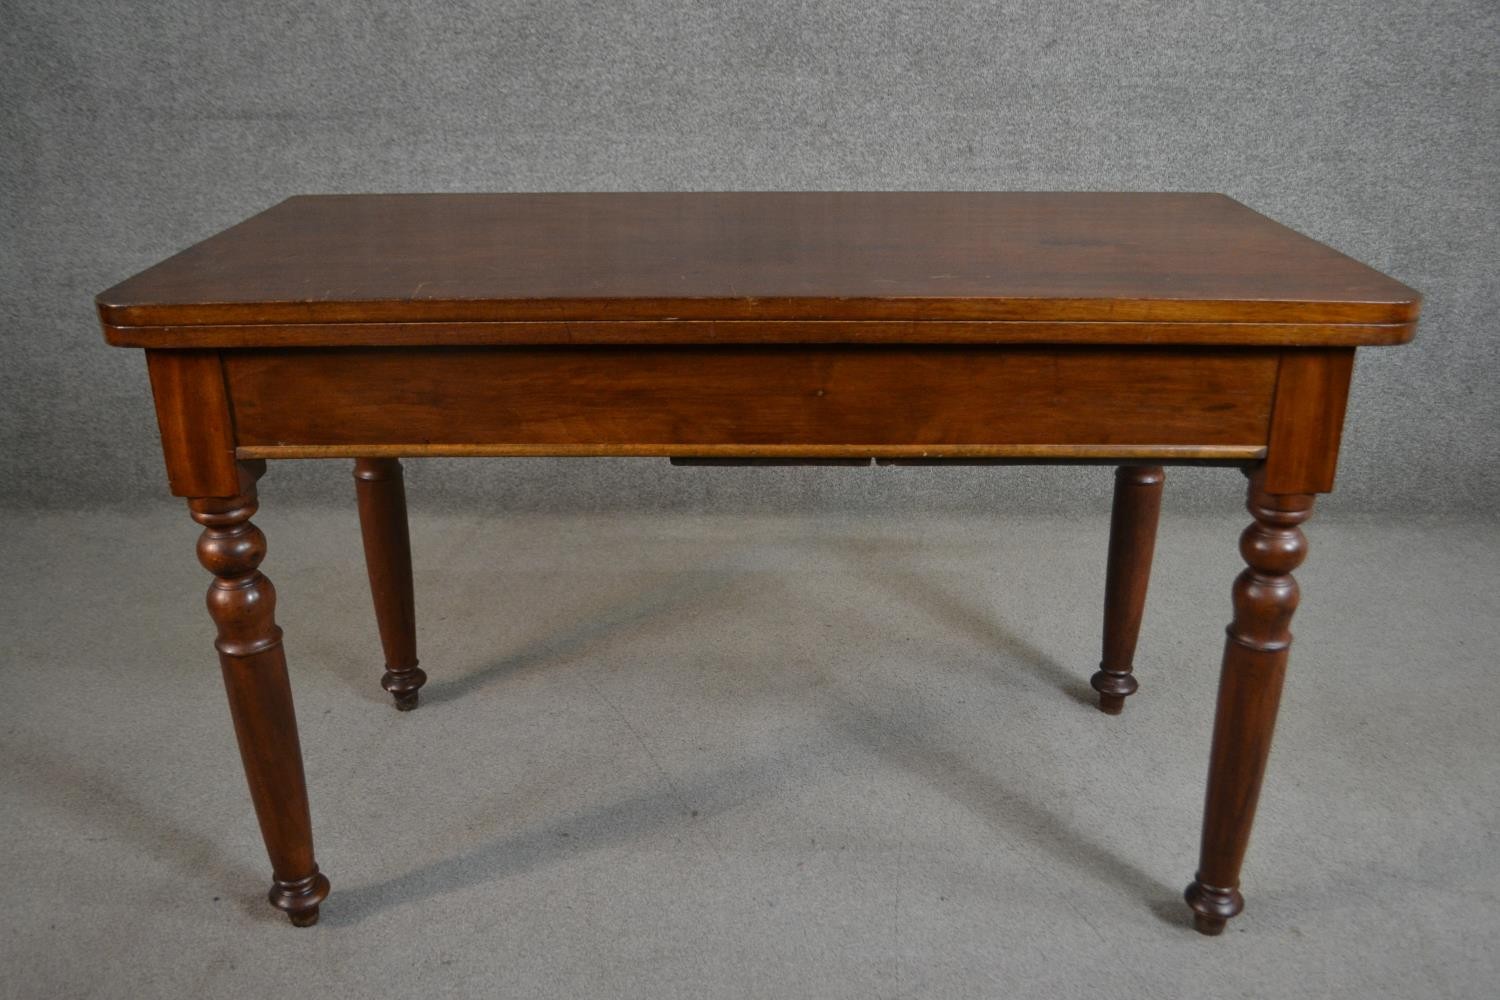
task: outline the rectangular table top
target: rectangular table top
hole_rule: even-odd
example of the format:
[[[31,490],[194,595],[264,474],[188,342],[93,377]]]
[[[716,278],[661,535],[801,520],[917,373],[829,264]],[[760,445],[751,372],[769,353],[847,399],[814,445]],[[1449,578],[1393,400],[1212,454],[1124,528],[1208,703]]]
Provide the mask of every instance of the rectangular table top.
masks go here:
[[[99,294],[97,302],[108,340],[121,346],[193,347],[523,343],[1034,342],[1348,345],[1403,342],[1412,334],[1421,298],[1412,289],[1223,195],[1135,193],[759,193],[631,193],[327,195],[293,197]]]

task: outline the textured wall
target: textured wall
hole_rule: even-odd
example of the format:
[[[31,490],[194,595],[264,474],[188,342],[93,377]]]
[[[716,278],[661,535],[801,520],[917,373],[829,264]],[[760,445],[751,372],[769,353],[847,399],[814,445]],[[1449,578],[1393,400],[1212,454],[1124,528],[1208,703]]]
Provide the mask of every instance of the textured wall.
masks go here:
[[[1348,510],[1500,509],[1500,396],[1492,386],[1500,367],[1500,32],[1496,2],[1280,2],[816,3],[667,0],[269,4],[166,0],[144,3],[2,0],[0,39],[0,501],[26,505],[128,504],[166,496],[141,355],[104,347],[90,307],[94,292],[292,192],[625,189],[1159,189],[1224,191],[1417,287],[1428,299],[1416,346],[1362,353],[1335,506]],[[522,509],[673,507],[800,509],[896,506],[1103,509],[1107,478],[1100,470],[672,470],[663,462],[410,462],[415,503]],[[346,463],[285,463],[264,486],[279,499],[349,500]],[[1237,503],[1239,478],[1221,469],[1179,472],[1170,502],[1179,508]]]

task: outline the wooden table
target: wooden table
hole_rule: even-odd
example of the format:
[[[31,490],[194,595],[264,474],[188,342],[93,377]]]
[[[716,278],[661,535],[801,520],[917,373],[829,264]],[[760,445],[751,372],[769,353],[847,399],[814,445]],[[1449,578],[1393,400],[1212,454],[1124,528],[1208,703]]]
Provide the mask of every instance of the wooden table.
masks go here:
[[[1409,341],[1420,305],[1415,291],[1224,196],[1209,194],[753,193],[322,196],[292,198],[98,295],[107,342],[145,349],[170,485],[203,528],[197,556],[214,577],[207,597],[236,734],[274,876],[269,900],[300,927],[314,923],[330,885],[316,865],[296,723],[271,584],[259,571],[266,540],[251,520],[266,459],[353,457],[365,555],[386,662],[382,684],[402,710],[415,708],[425,675],[418,665],[401,456],[667,456],[682,460],[1088,461],[1118,464],[1105,587],[1103,659],[1092,680],[1102,710],[1117,714],[1138,686],[1131,667],[1152,555],[1165,464],[1235,465],[1248,473],[1251,523],[1239,540],[1246,567],[1235,583],[1214,725],[1199,868],[1185,895],[1198,930],[1215,935],[1244,907],[1238,880],[1273,732],[1306,543],[1300,527],[1333,480],[1355,347]]]

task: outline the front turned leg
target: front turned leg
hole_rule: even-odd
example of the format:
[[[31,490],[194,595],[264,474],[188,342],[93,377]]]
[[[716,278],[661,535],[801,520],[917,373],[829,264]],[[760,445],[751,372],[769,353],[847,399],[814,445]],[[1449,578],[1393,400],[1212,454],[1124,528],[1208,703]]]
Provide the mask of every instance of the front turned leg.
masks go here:
[[[1255,521],[1241,535],[1240,550],[1248,568],[1241,573],[1233,587],[1234,618],[1228,629],[1219,686],[1198,871],[1185,893],[1198,931],[1212,936],[1222,932],[1228,919],[1243,911],[1239,879],[1269,752],[1291,640],[1289,625],[1299,600],[1299,588],[1291,572],[1304,561],[1307,544],[1300,526],[1312,514],[1312,495],[1272,495],[1263,491],[1263,469],[1252,473],[1247,506]]]
[[[418,705],[419,691],[427,678],[418,665],[416,650],[415,612],[408,523],[402,468],[399,460],[391,458],[356,458],[354,473],[367,570],[385,662],[381,686],[393,696],[397,710],[412,710]]]
[[[240,753],[275,880],[268,896],[272,905],[286,913],[294,925],[305,927],[317,922],[320,904],[331,888],[314,860],[311,823],[298,733],[279,626],[274,621],[275,589],[258,568],[266,553],[265,535],[249,520],[257,509],[255,482],[264,471],[264,462],[240,462],[240,495],[229,498],[198,498],[188,500],[191,516],[205,528],[196,547],[201,564],[216,577],[208,589],[207,607],[218,629],[217,648]]]
[[[1102,656],[1099,670],[1091,677],[1091,685],[1099,694],[1098,706],[1104,713],[1118,715],[1123,711],[1125,699],[1139,688],[1133,673],[1133,662],[1149,581],[1165,474],[1162,466],[1121,466],[1116,472],[1107,566]]]

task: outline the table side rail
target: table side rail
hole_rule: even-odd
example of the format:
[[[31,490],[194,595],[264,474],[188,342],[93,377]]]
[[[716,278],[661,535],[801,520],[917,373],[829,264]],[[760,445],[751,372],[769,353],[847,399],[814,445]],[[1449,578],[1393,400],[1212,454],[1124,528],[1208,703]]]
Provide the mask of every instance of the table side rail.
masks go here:
[[[237,452],[240,458],[353,455],[614,455],[817,457],[1168,457],[1254,460],[1265,452],[1280,354],[1272,349],[780,345],[764,347],[703,347],[255,349],[220,352],[233,411]]]

